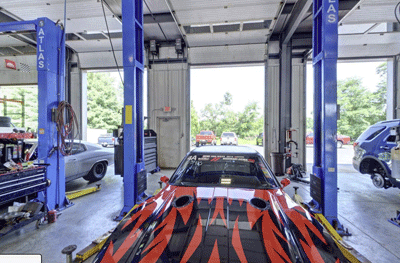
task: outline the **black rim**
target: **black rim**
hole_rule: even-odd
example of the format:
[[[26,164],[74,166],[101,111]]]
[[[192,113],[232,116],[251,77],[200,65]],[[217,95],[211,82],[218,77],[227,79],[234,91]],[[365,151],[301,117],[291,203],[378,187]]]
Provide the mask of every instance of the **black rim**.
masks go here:
[[[94,174],[97,175],[103,175],[105,168],[104,170],[104,165],[103,163],[99,163],[95,165],[94,170]]]

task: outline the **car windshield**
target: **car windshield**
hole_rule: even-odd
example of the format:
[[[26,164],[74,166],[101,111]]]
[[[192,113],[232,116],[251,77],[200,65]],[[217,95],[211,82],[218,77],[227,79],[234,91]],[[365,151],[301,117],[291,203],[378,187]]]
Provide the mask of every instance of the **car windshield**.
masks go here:
[[[201,130],[200,135],[212,135],[212,132],[210,131],[202,131]]]
[[[220,136],[223,137],[235,137],[234,133],[232,133],[226,132],[228,133],[224,133]]]
[[[201,186],[224,187],[246,188],[261,189],[269,189],[277,187],[277,183],[274,177],[262,158],[256,155],[222,155],[224,154],[213,155],[191,154],[180,165],[171,178],[170,183],[174,185],[188,186],[197,187]]]

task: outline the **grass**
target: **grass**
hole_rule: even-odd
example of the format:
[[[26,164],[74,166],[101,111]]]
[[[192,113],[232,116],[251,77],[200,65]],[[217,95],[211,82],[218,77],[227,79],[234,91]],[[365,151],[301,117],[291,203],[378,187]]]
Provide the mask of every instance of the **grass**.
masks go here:
[[[238,141],[239,145],[256,145],[256,141],[255,139],[239,138]]]

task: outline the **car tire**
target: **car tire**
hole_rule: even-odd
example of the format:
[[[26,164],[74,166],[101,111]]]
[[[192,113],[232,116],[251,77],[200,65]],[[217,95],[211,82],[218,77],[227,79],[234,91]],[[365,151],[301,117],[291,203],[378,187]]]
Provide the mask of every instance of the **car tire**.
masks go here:
[[[337,141],[337,148],[342,148],[343,144],[343,142],[341,141]]]
[[[92,168],[87,175],[83,177],[86,180],[90,182],[93,182],[101,180],[105,175],[107,171],[107,166],[105,162],[97,162],[99,163],[95,163]]]

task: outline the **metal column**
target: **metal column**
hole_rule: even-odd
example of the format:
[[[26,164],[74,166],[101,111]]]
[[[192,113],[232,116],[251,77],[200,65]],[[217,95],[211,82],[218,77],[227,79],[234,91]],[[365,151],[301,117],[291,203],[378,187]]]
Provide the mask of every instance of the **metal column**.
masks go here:
[[[36,31],[37,35],[37,59],[38,81],[38,154],[39,162],[49,164],[47,171],[47,178],[52,182],[47,189],[47,203],[49,209],[62,209],[68,204],[65,194],[65,181],[64,158],[57,150],[53,154],[49,154],[54,147],[57,146],[57,131],[55,122],[51,122],[51,110],[57,106],[64,98],[65,53],[65,40],[63,36],[63,32],[60,27],[47,18],[39,18],[36,20],[5,23],[0,24],[0,32],[9,31]]]
[[[146,173],[144,163],[144,141],[143,118],[143,93],[144,51],[143,16],[143,0],[122,0],[123,57],[124,73],[124,206],[118,219],[121,219],[125,214],[129,212],[139,199],[137,185],[137,177],[139,173]]]
[[[337,148],[336,144],[337,122],[337,76],[338,36],[338,0],[314,0],[313,11],[313,54],[314,76],[314,158],[313,173],[311,176],[311,196],[314,210],[323,214],[333,226],[339,226],[337,215]]]

